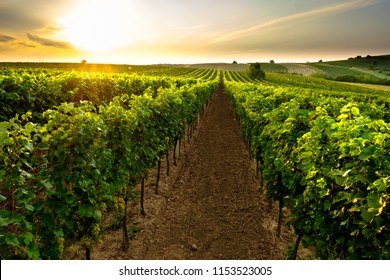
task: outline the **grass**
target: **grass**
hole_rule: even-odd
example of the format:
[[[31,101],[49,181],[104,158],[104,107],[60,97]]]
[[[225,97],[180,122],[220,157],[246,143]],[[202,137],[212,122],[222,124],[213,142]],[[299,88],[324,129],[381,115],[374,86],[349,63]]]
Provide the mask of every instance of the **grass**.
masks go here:
[[[347,60],[335,61],[326,62],[329,64],[345,67],[356,67],[365,69],[376,68],[381,69],[386,68],[390,66],[390,55],[385,55],[381,56],[371,56],[359,58],[351,58]]]
[[[343,75],[360,75],[364,74],[360,71],[344,67],[332,65],[321,63],[313,63],[309,65],[319,69],[324,72],[324,74],[328,75],[332,77],[335,77]]]
[[[311,65],[319,68],[323,70],[325,66],[326,67],[337,67],[340,69],[332,68],[328,68],[330,76],[334,74],[341,75],[352,75],[363,74],[383,79],[390,78],[390,55],[385,55],[381,56],[371,56],[350,58],[346,60],[335,61],[331,61],[320,63],[315,63]]]
[[[384,85],[367,84],[359,83],[342,82],[343,84],[347,84],[357,86],[363,87],[371,89],[375,89],[379,90],[390,91],[390,86]]]

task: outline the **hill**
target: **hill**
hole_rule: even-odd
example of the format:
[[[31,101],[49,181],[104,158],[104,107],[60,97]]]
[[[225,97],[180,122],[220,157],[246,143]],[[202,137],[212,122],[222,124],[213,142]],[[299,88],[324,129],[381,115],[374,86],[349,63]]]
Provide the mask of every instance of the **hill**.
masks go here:
[[[374,77],[381,79],[388,79],[390,76],[390,55],[376,56],[371,56],[369,55],[365,57],[358,56],[354,58],[350,58],[346,60],[312,63],[308,63],[311,67],[317,68],[324,72],[328,75],[332,77],[336,77],[342,75],[366,75]]]
[[[272,72],[298,74],[305,76],[310,76],[312,75],[328,79],[349,82],[357,82],[371,84],[381,84],[390,85],[390,55],[372,56],[369,55],[365,57],[357,56],[357,57],[344,60],[335,61],[298,63],[261,63],[262,68],[265,72],[272,73]],[[205,63],[203,64],[194,64],[186,65],[187,67],[202,68],[210,68],[231,71],[247,71],[249,64],[217,63]]]
[[[262,68],[265,72],[272,73],[287,73],[296,74],[304,76],[315,76],[338,81],[372,84],[379,84],[390,85],[390,55],[372,56],[368,55],[364,57],[358,56],[344,60],[334,61],[325,61],[301,63],[277,63],[261,62]],[[79,63],[24,63],[26,62],[14,63],[0,62],[0,68],[9,67],[46,68],[82,70],[87,71],[120,72],[132,73],[136,72],[151,73],[160,73],[162,69],[166,72],[168,68],[174,72],[191,70],[187,68],[201,68],[231,71],[246,71],[251,63],[210,63],[194,64],[136,65],[101,64]]]

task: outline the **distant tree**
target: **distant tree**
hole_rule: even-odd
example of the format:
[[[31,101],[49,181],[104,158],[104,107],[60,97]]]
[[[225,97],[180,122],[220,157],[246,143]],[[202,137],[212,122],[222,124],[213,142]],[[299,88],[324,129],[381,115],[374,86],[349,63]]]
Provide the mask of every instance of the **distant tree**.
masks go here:
[[[84,58],[81,62],[82,65],[83,63],[83,65],[87,63],[87,62]]]
[[[366,58],[370,59],[371,57],[371,55],[367,55]]]
[[[273,64],[276,62],[274,60],[270,60],[270,63]]]
[[[265,73],[261,68],[261,64],[259,63],[253,63],[249,65],[249,69],[247,71],[248,76],[252,79],[257,79],[261,80],[265,78]]]
[[[317,62],[322,63],[324,61],[321,59]]]
[[[232,65],[233,64],[238,64],[237,61],[233,61]]]
[[[362,57],[363,56],[359,55],[355,57],[358,59],[361,59]]]

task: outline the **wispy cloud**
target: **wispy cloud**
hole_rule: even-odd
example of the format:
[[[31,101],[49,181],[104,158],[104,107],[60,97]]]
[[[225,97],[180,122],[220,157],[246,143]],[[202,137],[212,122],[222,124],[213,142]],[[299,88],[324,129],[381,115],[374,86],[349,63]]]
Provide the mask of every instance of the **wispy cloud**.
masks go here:
[[[5,43],[1,45],[8,47],[7,48],[18,46],[21,47],[35,48],[36,47],[35,45],[26,43],[20,40],[19,38],[4,34],[0,33],[0,43]]]
[[[329,6],[316,9],[286,16],[274,19],[269,21],[254,25],[248,28],[229,33],[215,38],[211,43],[220,43],[242,38],[249,36],[263,29],[267,28],[276,27],[290,23],[306,19],[339,13],[345,11],[356,9],[376,4],[379,0],[352,0],[344,3],[334,4]]]
[[[64,26],[63,26],[59,24],[49,24],[49,25],[39,30],[39,33],[43,32],[46,33],[54,33],[64,30]]]
[[[179,34],[179,35],[174,38],[173,41],[175,43],[181,42],[185,40],[189,40],[191,38],[198,32],[206,26],[204,25],[194,25],[192,26],[187,26],[179,27],[172,30],[175,31]]]
[[[18,46],[30,48],[35,48],[38,46],[30,44],[23,42],[20,41],[20,42],[15,43],[18,45]]]
[[[39,43],[40,45],[53,47],[60,48],[72,48],[72,46],[70,43],[66,42],[43,38],[39,36],[28,33],[26,33],[26,36],[32,41]]]
[[[52,23],[56,17],[61,15],[64,11],[63,8],[69,6],[75,0],[19,0],[15,1],[9,0],[0,0],[0,29],[4,32],[19,33],[17,32],[30,31],[40,29]]]
[[[8,35],[2,34],[0,32],[0,42],[8,42],[15,41],[18,40],[14,37]]]

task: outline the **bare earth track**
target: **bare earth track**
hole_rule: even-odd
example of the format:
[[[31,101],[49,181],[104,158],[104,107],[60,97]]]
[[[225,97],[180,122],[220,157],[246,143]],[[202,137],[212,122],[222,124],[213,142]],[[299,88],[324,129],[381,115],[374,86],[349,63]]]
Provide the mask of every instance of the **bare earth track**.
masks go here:
[[[219,91],[212,101],[199,129],[198,133],[190,152],[186,154],[186,159],[175,184],[171,199],[167,206],[164,219],[155,234],[154,239],[149,246],[145,256],[146,259],[250,259],[283,258],[280,252],[276,252],[272,242],[272,233],[268,232],[262,223],[261,213],[266,213],[266,203],[262,204],[259,198],[259,193],[251,163],[246,153],[245,147],[240,135],[239,127],[235,124],[232,110],[229,106],[226,95]]]
[[[282,228],[282,236],[276,239],[277,213],[276,203],[269,212],[267,199],[260,191],[253,164],[249,158],[242,139],[239,127],[235,121],[233,111],[221,87],[213,97],[198,127],[196,134],[182,155],[177,167],[171,170],[171,175],[162,181],[160,195],[156,195],[152,192],[155,177],[152,173],[147,192],[147,198],[145,202],[146,217],[139,216],[138,211],[134,211],[132,219],[138,220],[143,230],[131,240],[129,250],[124,252],[120,250],[121,231],[107,235],[103,244],[94,250],[92,258],[98,259],[285,259],[288,246],[294,239],[293,233],[286,228]]]

